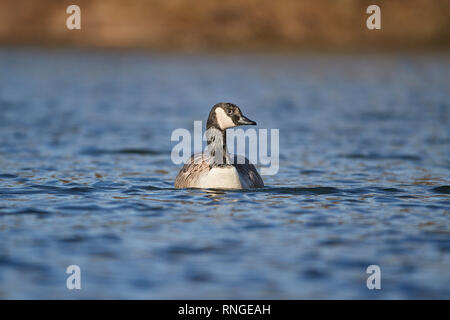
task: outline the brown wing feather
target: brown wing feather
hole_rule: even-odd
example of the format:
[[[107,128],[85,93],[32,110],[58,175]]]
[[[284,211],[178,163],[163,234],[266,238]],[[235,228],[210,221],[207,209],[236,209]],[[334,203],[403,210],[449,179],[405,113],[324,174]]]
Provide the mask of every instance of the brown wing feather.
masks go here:
[[[209,170],[209,164],[203,158],[201,154],[196,154],[191,156],[190,160],[186,163],[180,171],[175,180],[174,184],[175,188],[188,188],[192,186],[198,178],[202,172],[205,172]]]

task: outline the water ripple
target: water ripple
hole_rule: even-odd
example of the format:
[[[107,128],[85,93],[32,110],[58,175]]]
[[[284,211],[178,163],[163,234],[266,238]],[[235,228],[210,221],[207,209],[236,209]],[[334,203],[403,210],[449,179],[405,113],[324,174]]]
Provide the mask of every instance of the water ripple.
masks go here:
[[[190,56],[47,50],[7,50],[0,50],[0,204],[0,297],[8,299],[91,298],[222,298],[226,299],[371,298],[450,298],[448,284],[450,265],[450,213],[449,109],[450,58],[430,55],[307,56]],[[172,184],[181,166],[171,162],[171,134],[177,127],[192,130],[193,120],[205,120],[213,97],[223,97],[237,103],[248,116],[258,122],[258,128],[280,129],[279,168],[278,174],[263,177],[267,187],[255,190],[178,190]],[[373,264],[381,266],[384,287],[380,291],[366,290],[367,266]],[[82,271],[82,290],[66,290],[66,266],[78,264]]]

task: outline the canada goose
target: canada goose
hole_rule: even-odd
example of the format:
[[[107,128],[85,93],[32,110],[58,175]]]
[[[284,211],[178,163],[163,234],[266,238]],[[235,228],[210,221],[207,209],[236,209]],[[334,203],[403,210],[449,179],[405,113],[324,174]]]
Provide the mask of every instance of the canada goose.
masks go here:
[[[181,170],[175,180],[175,188],[204,188],[227,189],[258,188],[264,187],[263,181],[253,164],[250,163],[248,159],[242,156],[233,155],[233,160],[232,162],[226,146],[226,129],[242,125],[256,125],[256,122],[250,120],[244,116],[238,106],[231,103],[217,103],[210,111],[206,126],[207,148],[206,152],[194,154],[191,157]]]

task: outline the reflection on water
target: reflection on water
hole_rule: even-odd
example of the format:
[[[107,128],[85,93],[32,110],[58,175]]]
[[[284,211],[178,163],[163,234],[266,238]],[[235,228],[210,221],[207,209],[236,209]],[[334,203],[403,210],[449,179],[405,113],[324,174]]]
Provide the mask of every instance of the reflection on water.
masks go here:
[[[0,298],[450,298],[450,243],[449,232],[450,184],[449,57],[441,55],[413,56],[163,56],[140,53],[117,53],[2,50],[0,58]],[[193,120],[205,120],[211,106],[222,99],[236,103],[262,128],[280,128],[280,169],[278,175],[265,177],[266,188],[258,190],[174,190],[173,180],[181,167],[170,162],[170,133],[177,128],[192,128]],[[82,269],[82,291],[65,290],[66,268],[75,263]],[[366,268],[373,263],[382,267],[382,291],[368,291]]]

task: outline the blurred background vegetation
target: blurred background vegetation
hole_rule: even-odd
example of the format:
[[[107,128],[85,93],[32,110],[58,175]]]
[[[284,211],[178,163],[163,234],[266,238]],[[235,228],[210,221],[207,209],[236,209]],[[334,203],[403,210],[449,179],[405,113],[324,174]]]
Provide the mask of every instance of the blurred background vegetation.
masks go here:
[[[343,50],[407,50],[448,49],[450,45],[450,0],[247,0],[62,0],[0,0],[0,45],[32,45],[119,48],[145,48],[161,50],[200,51],[257,50],[262,51]],[[366,7],[374,3],[381,7],[382,30],[368,30],[366,26]],[[65,23],[68,16],[66,9],[71,3],[81,6],[82,30],[68,31]]]

